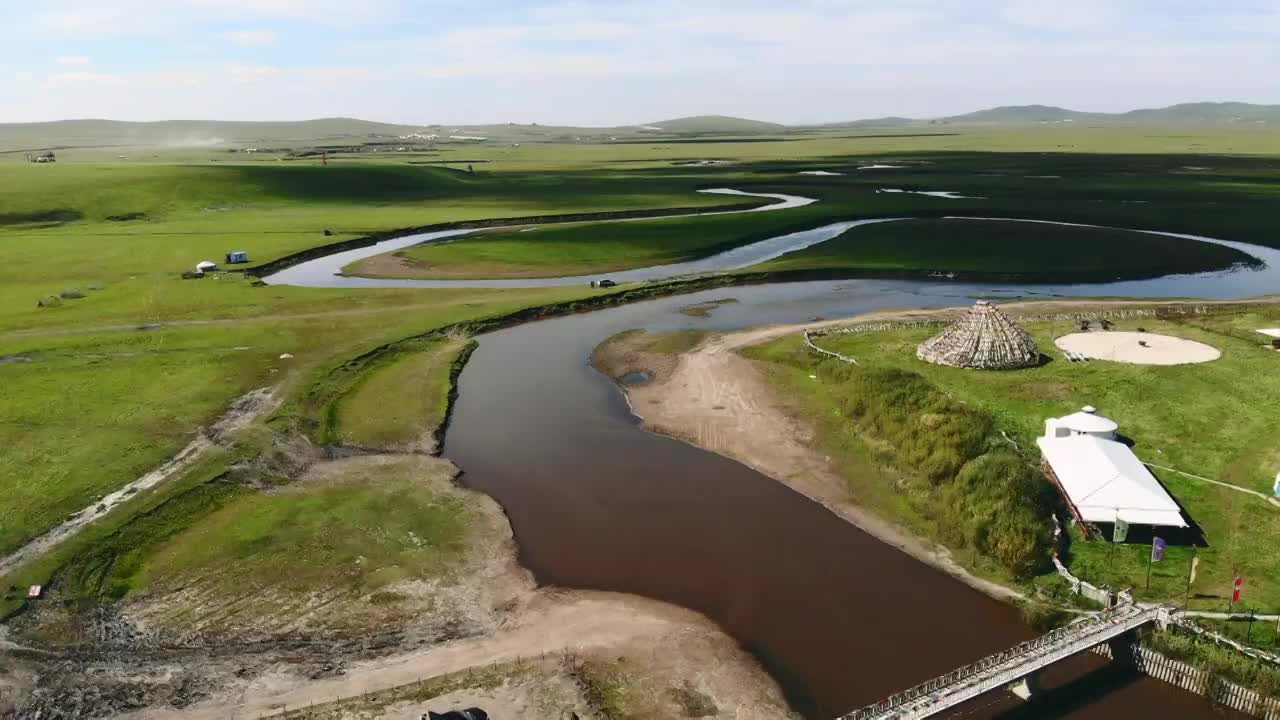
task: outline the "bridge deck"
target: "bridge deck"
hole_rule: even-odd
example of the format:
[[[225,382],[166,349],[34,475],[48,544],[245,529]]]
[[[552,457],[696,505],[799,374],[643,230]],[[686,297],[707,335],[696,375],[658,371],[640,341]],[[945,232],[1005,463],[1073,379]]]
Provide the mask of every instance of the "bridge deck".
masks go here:
[[[1010,684],[1038,670],[1159,619],[1165,610],[1159,607],[1141,607],[1131,605],[1068,625],[891,696],[885,700],[841,716],[838,720],[908,720],[929,717],[997,688]]]

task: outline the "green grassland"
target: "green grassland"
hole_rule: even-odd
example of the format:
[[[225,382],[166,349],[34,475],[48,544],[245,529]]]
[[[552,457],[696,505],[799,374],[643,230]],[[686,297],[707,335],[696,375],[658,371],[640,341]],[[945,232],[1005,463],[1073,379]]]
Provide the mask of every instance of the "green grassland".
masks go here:
[[[1187,232],[1280,245],[1269,224],[1280,192],[1280,133],[1257,130],[948,129],[929,133],[826,131],[772,137],[655,139],[651,142],[443,146],[423,153],[332,153],[328,164],[271,153],[252,157],[199,147],[122,153],[107,148],[60,151],[56,165],[28,165],[12,155],[0,155],[0,509],[0,552],[7,552],[163,462],[221,414],[233,398],[255,387],[278,385],[286,403],[269,424],[278,433],[302,433],[321,443],[399,440],[425,430],[441,416],[439,361],[419,362],[447,326],[601,294],[586,287],[513,290],[337,289],[254,286],[238,275],[183,282],[178,272],[231,250],[247,250],[256,265],[327,243],[438,223],[505,217],[721,205],[727,198],[695,192],[713,186],[819,197],[817,204],[780,212],[541,228],[529,233],[501,233],[413,251],[455,274],[488,273],[477,264],[502,262],[501,273],[593,272],[693,258],[776,234],[852,217],[999,215]],[[256,572],[279,571],[277,550],[326,566],[344,557],[264,527],[292,521],[281,499],[208,483],[233,463],[266,452],[270,443],[260,440],[217,453],[186,477],[155,492],[141,494],[63,548],[8,578],[14,584],[83,576],[84,596],[109,599],[192,571],[237,565]],[[1208,448],[1177,459],[1189,469],[1257,486],[1271,457],[1260,435],[1251,449],[1222,464]],[[350,502],[353,522],[382,502],[362,487],[334,494],[304,506],[344,528],[333,508]],[[415,406],[402,416],[380,418],[374,409],[405,386],[414,387]],[[965,202],[875,191],[887,187],[956,191],[989,199]],[[36,300],[74,287],[86,296],[41,309]],[[857,170],[872,162],[905,163],[903,170]],[[114,548],[111,555],[79,562],[94,545]],[[705,167],[678,163],[720,157],[732,163]],[[830,178],[796,174],[819,168],[846,174]],[[228,516],[234,506],[246,515],[243,526]],[[1216,260],[1179,252],[1188,263]],[[1102,393],[1089,400],[1110,409]],[[385,360],[361,364],[371,352]]]
[[[430,344],[425,349],[396,357],[389,363],[362,376],[359,382],[338,404],[338,433],[344,443],[366,448],[396,449],[410,447],[434,450],[436,443],[434,435],[444,422],[449,408],[455,373],[475,345],[463,339],[444,339]]]
[[[251,603],[255,597],[268,609],[279,613],[280,593],[297,594],[288,600],[305,606],[310,592],[367,596],[403,580],[438,577],[457,565],[463,553],[469,525],[481,526],[473,520],[474,511],[462,497],[440,491],[439,485],[448,483],[448,464],[435,464],[427,475],[419,464],[400,462],[346,471],[338,477],[304,480],[286,491],[241,493],[214,512],[205,515],[171,539],[142,565],[131,582],[139,588],[185,584],[184,579],[198,578],[205,587],[237,586],[235,593]]]
[[[756,266],[754,270],[860,269],[957,272],[1015,276],[1026,279],[1104,279],[1152,276],[1226,268],[1251,258],[1234,249],[1193,240],[1098,228],[1027,223],[952,219],[925,219],[875,224],[852,228],[834,239]]]
[[[451,487],[452,467],[442,462],[424,463],[405,458],[329,471],[271,491],[206,478],[166,497],[91,543],[75,543],[64,552],[57,578],[63,598],[92,602],[106,602],[181,589],[189,595],[189,604],[169,606],[150,620],[159,626],[181,629],[197,623],[212,630],[237,623],[236,615],[280,622],[323,598],[326,610],[318,620],[332,629],[376,629],[400,611],[396,606],[407,598],[389,589],[406,580],[446,581],[459,567],[476,533],[489,528],[472,496]],[[38,630],[53,641],[65,632],[64,623],[44,621]]]
[[[501,277],[547,277],[611,272],[630,268],[681,262],[812,225],[830,214],[830,208],[813,213],[802,208],[788,211],[619,222],[583,223],[480,233],[446,243],[419,245],[397,253],[405,262],[399,272],[368,272],[362,269],[370,261],[361,261],[344,268],[344,273],[364,276],[450,278]]]
[[[347,267],[346,272],[360,275],[406,277],[534,277],[598,273],[691,260],[766,238],[842,220],[888,217],[940,218],[950,216],[1019,218],[1094,224],[1125,229],[1189,233],[1274,246],[1280,243],[1268,225],[1277,194],[1280,165],[1268,158],[1215,156],[1192,159],[1175,155],[916,153],[761,161],[747,165],[666,170],[704,179],[703,187],[725,186],[757,192],[790,193],[818,199],[816,204],[782,211],[721,216],[658,219],[639,222],[603,222],[481,233],[395,252],[401,261],[393,270],[369,260]],[[1082,239],[1089,249],[1105,248],[1108,253],[1078,252],[1071,259],[1073,274],[1106,274],[1117,261],[1136,264],[1144,252],[1182,270],[1222,265],[1226,252],[1137,234],[1106,236],[1094,230],[1095,243]],[[974,269],[974,260],[960,261],[920,223],[905,227],[922,229],[908,247],[920,245],[919,260],[879,262],[879,267],[909,265],[944,270]],[[799,259],[783,257],[765,269],[807,267],[846,268],[845,259],[818,260],[822,245]],[[971,197],[963,200],[876,191],[884,189],[949,190]],[[799,171],[820,169],[844,174],[820,177],[799,175]],[[1070,231],[1038,228],[1032,238],[1062,235]],[[858,170],[872,163],[901,165],[888,169]],[[1150,273],[1140,265],[1122,269],[1122,274]],[[849,244],[870,228],[850,230]],[[1019,248],[1024,259],[1035,260],[1029,249]],[[1080,228],[1073,238],[1086,238],[1088,231]],[[877,232],[909,232],[880,227]]]
[[[1067,414],[1092,403],[1117,422],[1143,460],[1269,494],[1277,467],[1280,432],[1269,409],[1280,401],[1280,382],[1273,382],[1279,356],[1261,348],[1263,336],[1249,337],[1252,328],[1274,326],[1280,319],[1280,310],[1264,305],[1222,308],[1221,313],[1168,320],[1145,318],[1120,322],[1118,329],[1137,327],[1205,342],[1223,350],[1221,359],[1201,365],[1141,366],[1095,361],[1083,365],[1065,362],[1053,346],[1053,338],[1078,329],[1069,321],[1033,322],[1025,326],[1051,361],[1039,367],[1010,372],[976,372],[931,365],[915,358],[915,346],[938,330],[910,329],[823,337],[820,346],[857,358],[861,366],[851,370],[839,363],[841,371],[853,373],[904,372],[978,413],[1014,441],[1030,462],[1036,455],[1034,439],[1043,432],[1043,419]],[[1150,591],[1144,589],[1148,545],[1113,545],[1076,536],[1071,552],[1071,568],[1092,582],[1135,587],[1140,596],[1182,603],[1191,553],[1200,553],[1200,576],[1189,603],[1196,609],[1225,610],[1227,590],[1234,569],[1247,575],[1252,606],[1280,610],[1279,556],[1269,549],[1280,534],[1280,510],[1262,499],[1169,472],[1155,472],[1203,532],[1208,547],[1171,547],[1165,561],[1154,567]],[[878,434],[863,432],[861,442],[850,441],[845,416],[831,417],[831,396],[843,392],[852,380],[833,381],[831,365],[802,350],[797,337],[774,342],[751,355],[766,361],[768,373],[818,426],[826,448],[849,465],[848,475],[871,506],[892,517],[911,512],[884,473],[866,473],[865,460]],[[817,383],[806,378],[815,368],[823,370]]]
[[[60,335],[32,335],[0,341],[0,355],[25,359],[0,364],[0,381],[6,399],[0,408],[0,553],[8,550],[168,459],[190,440],[198,427],[210,424],[237,395],[269,384],[284,383],[286,388],[302,386],[313,369],[394,340],[459,321],[509,312],[533,305],[579,297],[590,291],[583,288],[551,288],[522,291],[413,291],[401,294],[402,305],[393,312],[355,313],[340,310],[301,316],[264,314],[253,319],[152,329]],[[248,289],[244,293],[277,292],[275,288]],[[286,353],[295,355],[287,361],[278,357]]]

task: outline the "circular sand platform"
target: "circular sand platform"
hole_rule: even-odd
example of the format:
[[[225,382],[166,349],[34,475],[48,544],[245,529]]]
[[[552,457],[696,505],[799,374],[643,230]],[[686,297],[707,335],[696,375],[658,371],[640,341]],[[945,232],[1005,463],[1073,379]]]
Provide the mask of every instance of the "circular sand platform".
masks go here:
[[[1212,346],[1195,341],[1171,336],[1149,333],[1106,331],[1073,333],[1057,338],[1054,343],[1062,350],[1084,354],[1091,359],[1150,365],[1174,365],[1200,363],[1216,360],[1221,356],[1221,352]]]

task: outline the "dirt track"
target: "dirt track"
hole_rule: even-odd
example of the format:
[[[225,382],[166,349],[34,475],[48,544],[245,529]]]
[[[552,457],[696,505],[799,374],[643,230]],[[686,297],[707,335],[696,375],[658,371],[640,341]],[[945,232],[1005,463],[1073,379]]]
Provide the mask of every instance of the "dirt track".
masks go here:
[[[43,554],[77,534],[89,524],[103,517],[117,506],[125,502],[139,492],[153,488],[177,477],[190,468],[208,451],[217,446],[223,436],[248,426],[257,418],[273,409],[279,402],[272,388],[262,388],[250,392],[234,401],[224,415],[206,432],[202,432],[174,457],[162,465],[68,517],[64,522],[32,540],[6,557],[0,558],[0,576],[11,572],[27,561]]]

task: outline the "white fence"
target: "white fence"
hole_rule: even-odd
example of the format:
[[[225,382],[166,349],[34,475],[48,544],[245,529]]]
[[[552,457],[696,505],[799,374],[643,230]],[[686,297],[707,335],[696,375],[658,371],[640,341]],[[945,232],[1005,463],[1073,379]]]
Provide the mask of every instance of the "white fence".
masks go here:
[[[1135,644],[1131,649],[1136,669],[1147,675],[1193,693],[1208,697],[1215,702],[1229,708],[1266,720],[1280,720],[1280,701],[1268,698],[1253,690],[1216,676],[1209,672]],[[1112,649],[1109,645],[1103,644],[1090,649],[1096,654],[1113,659]]]

